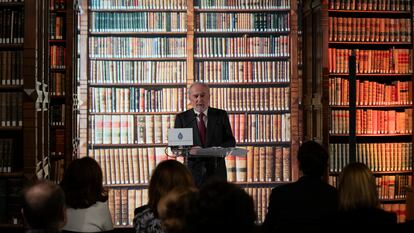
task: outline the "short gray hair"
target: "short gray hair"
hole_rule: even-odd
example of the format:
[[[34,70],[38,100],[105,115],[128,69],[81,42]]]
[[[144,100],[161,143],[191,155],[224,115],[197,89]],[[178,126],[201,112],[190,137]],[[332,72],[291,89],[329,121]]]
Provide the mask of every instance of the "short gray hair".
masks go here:
[[[192,94],[191,93],[191,91],[190,91],[192,87],[196,85],[200,85],[206,88],[208,92],[209,93],[210,93],[210,89],[208,84],[207,83],[199,82],[195,82],[193,83],[192,83],[188,89],[188,95]]]

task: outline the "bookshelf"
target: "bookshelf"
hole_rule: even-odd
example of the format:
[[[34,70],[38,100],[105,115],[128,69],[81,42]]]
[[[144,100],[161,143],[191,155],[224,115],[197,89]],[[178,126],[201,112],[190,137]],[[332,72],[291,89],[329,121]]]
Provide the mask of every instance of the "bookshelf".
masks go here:
[[[42,64],[44,58],[40,55],[43,48],[40,32],[43,23],[41,15],[43,4],[32,0],[14,0],[10,1],[0,1],[0,110],[0,184],[0,231],[15,232],[23,231],[21,215],[21,200],[20,193],[25,182],[36,177],[42,177],[48,170],[47,159],[44,158],[47,139],[41,136],[44,135],[45,105],[47,101],[45,85],[45,81],[42,76],[43,68],[37,64]]]
[[[0,227],[4,227],[16,225],[21,225],[18,204],[19,206],[18,193],[22,186],[23,174],[23,152],[22,148],[23,130],[22,104],[23,102],[23,77],[22,73],[24,46],[24,29],[25,7],[24,3],[20,2],[12,2],[8,3],[0,2],[0,16],[2,28],[0,32],[0,104],[2,110],[0,116],[0,202]]]
[[[320,67],[308,73],[319,75],[314,81],[321,91],[315,91],[321,98],[316,107],[320,110],[317,118],[324,120],[319,124],[324,131],[317,134],[324,143],[330,154],[329,180],[334,186],[339,173],[345,165],[352,161],[363,162],[373,171],[376,178],[380,200],[383,208],[397,213],[399,222],[405,222],[405,186],[412,185],[413,167],[413,155],[412,151],[413,141],[412,122],[413,102],[413,38],[412,29],[413,5],[412,1],[323,1],[319,6],[308,7],[308,19],[312,19],[314,24],[324,27],[323,32],[308,32],[308,43],[319,39],[323,44],[312,43],[318,46],[316,51],[307,50],[307,54],[312,54],[314,63]],[[354,52],[356,59],[356,89],[350,89],[349,56]],[[349,123],[353,116],[356,120],[356,137],[355,155],[350,145],[351,135]],[[351,116],[349,97],[353,90],[356,96],[355,115]]]
[[[50,174],[50,179],[56,182],[61,180],[65,166],[72,160],[73,153],[73,140],[74,136],[72,127],[73,123],[73,95],[76,84],[73,72],[74,68],[73,55],[74,57],[74,43],[73,39],[74,29],[74,20],[73,1],[51,0],[48,3],[48,13],[49,19],[48,24],[48,44],[47,51],[49,59],[47,69],[50,101],[49,102],[49,130],[50,145],[49,145],[51,169]]]
[[[114,223],[118,227],[132,227],[133,209],[147,202],[146,190],[151,172],[159,162],[167,158],[167,129],[173,127],[176,114],[190,107],[187,101],[187,89],[194,82],[205,82],[209,84],[212,97],[211,106],[227,110],[238,146],[250,149],[246,160],[229,156],[226,160],[229,181],[238,183],[254,197],[260,221],[264,219],[271,188],[280,184],[294,181],[299,177],[296,157],[299,141],[299,124],[297,64],[297,1],[223,1],[214,5],[209,1],[176,0],[172,1],[127,1],[123,2],[90,0],[80,6],[86,12],[80,15],[80,76],[79,87],[80,109],[79,123],[80,141],[79,156],[91,156],[99,162],[104,172],[104,183],[109,189],[109,201]]]

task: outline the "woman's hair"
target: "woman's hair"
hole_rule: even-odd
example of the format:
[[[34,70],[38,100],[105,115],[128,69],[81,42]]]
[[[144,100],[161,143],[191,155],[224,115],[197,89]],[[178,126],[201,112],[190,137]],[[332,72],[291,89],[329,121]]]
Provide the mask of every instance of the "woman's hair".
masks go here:
[[[377,189],[374,176],[370,170],[365,164],[361,163],[351,163],[343,169],[342,173],[339,178],[339,209],[345,211],[363,208],[377,208],[379,204]]]
[[[197,192],[196,188],[192,187],[185,187],[182,186],[175,188],[164,196],[160,200],[157,207],[158,213],[164,230],[168,233],[184,233],[188,232],[187,228],[187,218],[191,215],[197,199]]]
[[[156,217],[158,217],[157,207],[159,200],[174,188],[179,186],[190,187],[195,187],[194,181],[190,172],[185,165],[175,160],[166,160],[159,163],[155,169],[151,177],[148,190],[148,204],[151,209]]]
[[[60,184],[66,195],[66,204],[70,207],[77,209],[78,208],[87,208],[94,204],[98,201],[103,202],[107,201],[108,197],[106,190],[104,190],[103,185],[103,178],[102,171],[98,163],[93,159],[89,157],[85,157],[83,158],[74,160],[68,167],[65,172],[62,180]]]
[[[195,207],[189,216],[187,224],[188,232],[195,233],[209,233],[213,232],[218,233],[226,233],[230,232],[245,233],[253,233],[256,229],[255,221],[257,216],[255,212],[253,198],[238,186],[223,180],[217,180],[211,179],[200,189],[198,197],[195,203]]]

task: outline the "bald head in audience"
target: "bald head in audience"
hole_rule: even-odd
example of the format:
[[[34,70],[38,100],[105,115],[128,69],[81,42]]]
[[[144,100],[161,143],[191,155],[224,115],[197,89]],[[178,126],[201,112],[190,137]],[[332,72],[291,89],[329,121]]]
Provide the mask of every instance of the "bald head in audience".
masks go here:
[[[34,229],[45,230],[48,232],[59,232],[64,225],[66,220],[65,213],[65,196],[63,190],[56,184],[42,180],[35,183],[24,190],[24,196],[22,212],[25,221],[29,229]]]

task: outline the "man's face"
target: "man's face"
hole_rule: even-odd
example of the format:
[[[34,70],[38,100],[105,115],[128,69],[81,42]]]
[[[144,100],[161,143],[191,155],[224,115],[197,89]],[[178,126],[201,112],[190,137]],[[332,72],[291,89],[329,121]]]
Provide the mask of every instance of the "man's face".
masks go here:
[[[200,112],[204,112],[209,106],[210,98],[210,94],[208,88],[202,85],[197,84],[193,86],[192,86],[190,90],[190,97],[189,95],[190,102],[193,108],[198,111]]]

